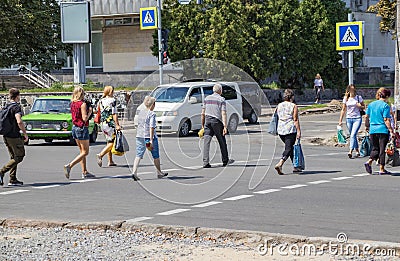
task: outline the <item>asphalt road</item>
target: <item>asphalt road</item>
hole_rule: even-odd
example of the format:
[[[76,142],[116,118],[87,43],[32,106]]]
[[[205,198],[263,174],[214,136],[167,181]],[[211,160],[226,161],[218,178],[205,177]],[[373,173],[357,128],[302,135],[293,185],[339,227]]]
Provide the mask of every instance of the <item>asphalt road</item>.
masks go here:
[[[75,146],[69,146],[62,142],[45,143],[41,141],[33,141],[26,147],[27,155],[18,170],[18,176],[26,184],[22,187],[0,187],[0,219],[9,218],[38,219],[69,221],[94,221],[131,220],[152,223],[249,230],[309,236],[335,237],[340,232],[346,233],[348,238],[395,242],[399,242],[400,192],[400,172],[398,167],[390,169],[394,174],[384,176],[366,175],[363,165],[365,158],[347,159],[347,148],[320,146],[303,143],[303,150],[306,156],[306,171],[300,175],[291,173],[290,163],[285,164],[284,171],[288,175],[278,176],[273,168],[284,148],[279,138],[266,134],[268,118],[264,118],[261,125],[242,125],[236,134],[228,136],[230,154],[237,162],[223,169],[219,152],[214,143],[212,149],[213,157],[211,169],[202,169],[201,142],[196,135],[178,139],[173,134],[160,137],[162,167],[170,173],[167,179],[158,180],[148,154],[139,167],[140,182],[134,182],[130,177],[135,147],[134,130],[125,130],[131,149],[124,157],[114,157],[118,167],[98,167],[94,156],[105,146],[104,139],[100,136],[99,142],[91,146],[87,169],[98,177],[91,180],[82,180],[80,166],[73,167],[70,181],[64,177],[62,166],[72,159],[79,151]],[[300,117],[304,140],[311,137],[329,137],[335,135],[338,113]],[[0,163],[4,163],[9,159],[5,147],[1,140]],[[5,179],[8,183],[8,173]]]

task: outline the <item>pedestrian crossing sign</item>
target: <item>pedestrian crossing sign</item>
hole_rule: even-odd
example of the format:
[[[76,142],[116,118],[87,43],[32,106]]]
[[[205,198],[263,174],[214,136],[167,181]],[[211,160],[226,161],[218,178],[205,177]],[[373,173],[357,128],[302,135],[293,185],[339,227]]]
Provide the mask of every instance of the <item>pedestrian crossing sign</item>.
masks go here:
[[[157,12],[156,7],[149,7],[145,8],[140,8],[140,28],[141,30],[152,29],[157,29]]]
[[[362,21],[359,21],[355,22],[346,22],[336,23],[336,50],[358,50],[363,49],[363,23]]]

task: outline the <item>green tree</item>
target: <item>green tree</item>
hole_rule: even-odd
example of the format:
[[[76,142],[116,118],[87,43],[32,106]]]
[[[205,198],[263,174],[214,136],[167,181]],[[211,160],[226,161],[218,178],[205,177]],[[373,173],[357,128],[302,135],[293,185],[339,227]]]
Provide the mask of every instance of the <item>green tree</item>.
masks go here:
[[[396,7],[397,1],[395,0],[380,0],[377,4],[373,5],[372,5],[368,8],[368,12],[372,12],[377,14],[379,16],[383,18],[380,22],[380,27],[381,31],[390,32],[395,32],[396,20]]]
[[[62,44],[60,30],[60,8],[56,0],[2,0],[0,3],[0,23],[2,28],[0,31],[0,67],[7,67],[14,64],[25,65],[30,64],[44,71],[48,71],[55,68],[60,68],[62,63],[54,63],[54,55],[59,51],[71,51],[71,46]]]

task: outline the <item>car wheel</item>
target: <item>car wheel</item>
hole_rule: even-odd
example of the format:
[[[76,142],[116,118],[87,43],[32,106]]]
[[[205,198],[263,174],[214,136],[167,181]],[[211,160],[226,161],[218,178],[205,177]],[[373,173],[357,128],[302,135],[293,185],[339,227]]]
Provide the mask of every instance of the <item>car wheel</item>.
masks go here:
[[[90,139],[90,143],[95,143],[97,139],[98,133],[98,129],[97,125],[95,125],[92,132],[89,137]]]
[[[250,115],[248,119],[248,122],[252,124],[256,124],[258,121],[258,117],[255,111],[253,110],[252,110]]]
[[[69,142],[70,145],[76,145],[76,142],[74,138],[72,137],[70,137]]]
[[[236,132],[238,124],[238,116],[235,114],[233,114],[230,118],[228,124],[228,131],[229,133],[233,133]]]
[[[183,120],[183,122],[179,125],[179,129],[178,133],[179,137],[184,137],[188,136],[191,128],[191,125],[190,120]]]
[[[54,140],[50,138],[44,139],[46,141],[44,142],[50,143]]]

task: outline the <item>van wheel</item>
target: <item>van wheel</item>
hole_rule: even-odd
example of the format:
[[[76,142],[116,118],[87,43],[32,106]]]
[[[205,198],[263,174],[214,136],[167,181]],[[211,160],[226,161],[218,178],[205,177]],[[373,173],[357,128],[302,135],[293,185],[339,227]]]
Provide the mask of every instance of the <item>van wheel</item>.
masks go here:
[[[229,133],[233,133],[236,132],[238,124],[238,116],[235,114],[231,116],[228,123],[228,129]]]
[[[178,133],[179,137],[184,137],[188,136],[191,128],[191,125],[190,120],[182,120],[184,121],[180,123],[182,124],[180,124]]]
[[[89,139],[90,143],[95,143],[97,139],[98,135],[98,128],[96,124],[95,124],[93,128],[93,130],[91,134],[89,135]]]
[[[258,121],[258,117],[255,111],[253,110],[252,110],[250,115],[248,119],[248,122],[251,124],[256,124]]]

